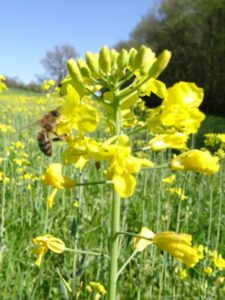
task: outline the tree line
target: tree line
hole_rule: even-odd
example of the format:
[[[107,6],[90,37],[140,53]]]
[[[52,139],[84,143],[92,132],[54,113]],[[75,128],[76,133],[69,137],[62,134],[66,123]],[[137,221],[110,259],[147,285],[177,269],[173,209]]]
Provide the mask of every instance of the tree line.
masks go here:
[[[128,49],[132,47],[138,48],[142,44],[149,46],[158,54],[164,49],[169,49],[172,53],[172,58],[168,67],[160,77],[169,86],[178,81],[185,81],[194,82],[199,86],[203,87],[205,92],[205,98],[201,108],[206,113],[211,114],[225,116],[225,0],[161,0],[158,10],[155,13],[149,12],[136,27],[132,32],[129,41],[122,41],[116,45],[118,49],[124,48]]]

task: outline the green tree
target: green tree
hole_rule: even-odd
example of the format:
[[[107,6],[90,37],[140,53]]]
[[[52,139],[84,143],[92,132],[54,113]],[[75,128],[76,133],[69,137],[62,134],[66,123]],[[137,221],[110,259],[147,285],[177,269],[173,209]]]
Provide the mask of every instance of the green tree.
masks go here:
[[[225,114],[224,105],[225,107],[225,87],[224,83],[225,65],[225,1],[223,0],[162,0],[158,11],[154,14],[150,12],[145,17],[136,27],[132,33],[130,41],[118,44],[119,48],[124,47],[129,49],[130,45],[137,47],[142,43],[152,48],[156,53],[160,53],[165,48],[169,49],[173,54],[170,64],[170,66],[162,76],[169,86],[179,80],[192,81],[203,87],[205,91],[205,99],[203,108],[206,112],[214,114]]]

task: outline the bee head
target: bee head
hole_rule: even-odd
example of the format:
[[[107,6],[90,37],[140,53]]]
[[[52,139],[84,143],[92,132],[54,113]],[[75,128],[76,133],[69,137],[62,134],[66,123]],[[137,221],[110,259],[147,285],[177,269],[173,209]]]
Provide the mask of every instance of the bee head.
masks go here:
[[[60,112],[57,110],[52,110],[50,113],[55,117],[60,117]]]

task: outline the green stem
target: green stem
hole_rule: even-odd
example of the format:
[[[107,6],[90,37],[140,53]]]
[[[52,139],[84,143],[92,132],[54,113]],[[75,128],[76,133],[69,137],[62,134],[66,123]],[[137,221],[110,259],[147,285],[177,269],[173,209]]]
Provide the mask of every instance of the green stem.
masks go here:
[[[146,240],[150,240],[151,242],[152,238],[148,238],[143,236],[139,234],[137,234],[130,232],[123,231],[119,231],[115,234],[120,235],[125,235],[133,237],[141,238]]]
[[[182,192],[180,196],[178,208],[177,217],[176,231],[178,234],[180,227],[181,211],[182,203],[182,197],[185,193],[185,188],[187,181],[187,177],[188,179],[189,172],[186,172],[184,179],[182,188]]]
[[[209,224],[208,231],[207,242],[207,246],[208,248],[210,244],[211,234],[212,229],[213,213],[213,177],[212,180],[210,183],[210,192],[209,209]]]
[[[217,231],[216,242],[215,249],[218,250],[219,241],[220,237],[221,224],[222,216],[222,178],[223,170],[223,166],[221,163],[221,166],[219,176],[219,205],[218,216]]]
[[[123,265],[120,269],[117,274],[117,278],[118,278],[128,264],[134,257],[138,252],[139,251],[135,250],[128,259]]]
[[[120,197],[114,189],[113,194],[112,206],[111,215],[111,227],[110,250],[110,264],[109,268],[108,299],[110,300],[114,300],[116,299],[117,287],[117,276],[118,262],[119,250],[118,252],[119,246],[119,237],[117,233],[120,229]],[[116,125],[115,132],[116,136],[121,134],[121,113],[120,109],[119,104],[118,90],[114,90],[114,120]]]
[[[109,256],[108,255],[97,252],[90,251],[86,250],[80,250],[76,249],[76,250],[74,249],[65,247],[64,250],[64,251],[76,253],[81,254],[83,254],[97,256],[103,256],[107,258],[109,258]]]
[[[77,261],[77,256],[78,252],[77,248],[78,246],[79,232],[78,228],[79,224],[80,211],[82,208],[82,186],[80,186],[78,192],[78,198],[80,203],[77,218],[77,229],[75,237],[73,243],[73,254],[74,252],[73,259],[73,268],[72,285],[72,290],[74,294],[76,290],[76,281]],[[82,180],[82,173],[79,174],[80,180],[81,182]]]
[[[111,211],[112,216],[111,225],[111,240],[110,259],[111,257],[110,263],[109,284],[109,300],[115,300],[116,298],[117,273],[118,264],[117,259],[118,261],[118,251],[119,237],[117,233],[120,227],[120,197],[114,189],[113,197],[112,212]]]
[[[145,125],[143,126],[138,128],[134,130],[127,133],[128,136],[138,133],[143,130],[146,130],[147,129],[147,125]],[[149,146],[148,148],[150,148]]]

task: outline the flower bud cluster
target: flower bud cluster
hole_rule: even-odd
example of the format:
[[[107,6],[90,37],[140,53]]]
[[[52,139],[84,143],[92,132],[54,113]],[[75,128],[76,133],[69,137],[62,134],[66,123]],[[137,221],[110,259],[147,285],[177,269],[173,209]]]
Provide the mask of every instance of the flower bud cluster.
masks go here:
[[[138,76],[138,85],[140,86],[142,81],[144,82],[150,78],[157,78],[166,67],[170,59],[171,54],[168,50],[164,50],[157,58],[154,52],[149,48],[143,45],[142,45],[139,50],[132,48],[129,50],[123,49],[119,52],[114,49],[109,49],[108,46],[104,46],[99,53],[93,53],[89,51],[86,54],[86,61],[80,58],[76,61],[72,58],[67,61],[69,74],[66,79],[63,79],[62,86],[64,86],[68,83],[72,84],[81,95],[87,94],[89,90],[94,91],[101,87],[107,86],[107,83],[115,84],[124,80],[133,79]]]

